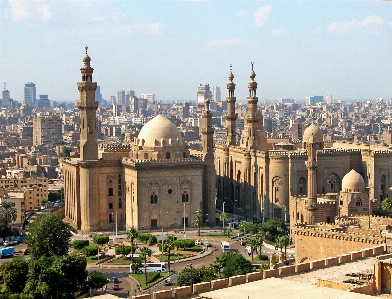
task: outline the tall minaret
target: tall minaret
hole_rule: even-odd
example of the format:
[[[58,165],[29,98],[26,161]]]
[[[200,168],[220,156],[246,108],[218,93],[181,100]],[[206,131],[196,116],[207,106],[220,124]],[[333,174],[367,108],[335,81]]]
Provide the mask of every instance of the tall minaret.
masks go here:
[[[254,79],[255,79],[256,75],[253,69],[253,61],[252,63],[252,69],[250,75],[250,82],[248,83],[249,95],[247,98],[248,108],[245,117],[244,129],[242,134],[241,139],[240,145],[248,149],[260,150],[261,151],[266,151],[267,147],[265,134],[263,126],[263,118],[261,114],[257,108],[258,101],[258,97],[256,96],[257,84]]]
[[[307,145],[308,155],[308,159],[305,163],[308,171],[308,203],[306,207],[308,211],[308,218],[305,222],[311,223],[315,223],[315,213],[317,201],[317,165],[316,155],[317,147],[314,138],[313,133],[309,139]]]
[[[202,117],[204,121],[204,126],[201,130],[202,138],[202,151],[205,157],[205,160],[208,160],[208,162],[212,162],[214,161],[213,150],[214,150],[213,145],[213,139],[214,129],[212,125],[212,114],[210,110],[210,102],[209,98],[205,98],[205,109],[202,114]]]
[[[236,122],[238,115],[235,111],[236,98],[234,95],[235,88],[235,84],[233,83],[234,75],[233,76],[231,65],[230,66],[230,72],[228,76],[229,82],[227,85],[228,95],[228,97],[226,97],[227,107],[227,111],[225,115],[227,134],[227,142],[225,142],[229,145],[236,145]]]
[[[80,158],[82,161],[91,160],[98,160],[98,154],[97,129],[96,111],[98,107],[98,102],[95,101],[95,92],[97,87],[97,83],[92,81],[93,68],[90,67],[91,58],[87,54],[88,47],[86,46],[86,53],[83,59],[84,66],[80,69],[82,76],[82,82],[78,82],[78,89],[80,93],[80,101],[77,102],[77,106],[80,114]]]

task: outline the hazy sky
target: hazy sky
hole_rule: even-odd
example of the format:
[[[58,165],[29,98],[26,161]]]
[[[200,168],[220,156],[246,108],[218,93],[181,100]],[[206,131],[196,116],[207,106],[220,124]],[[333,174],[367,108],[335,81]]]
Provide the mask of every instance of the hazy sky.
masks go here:
[[[93,80],[100,84],[103,97],[107,100],[119,90],[134,90],[138,97],[143,93],[156,93],[156,100],[171,101],[195,101],[198,84],[220,85],[223,99],[227,96],[227,77],[232,63],[237,100],[244,100],[247,95],[247,87],[252,60],[257,77],[259,100],[289,97],[302,101],[306,96],[331,94],[334,100],[392,98],[392,1],[330,1],[324,0],[288,1],[141,1],[36,1],[0,0],[0,33],[1,37],[0,60],[0,82],[5,82],[13,100],[22,101],[24,84],[31,81],[37,85],[37,95],[48,94],[50,99],[58,101],[75,101],[79,99],[76,82],[81,80],[80,69],[87,44],[94,73]]]

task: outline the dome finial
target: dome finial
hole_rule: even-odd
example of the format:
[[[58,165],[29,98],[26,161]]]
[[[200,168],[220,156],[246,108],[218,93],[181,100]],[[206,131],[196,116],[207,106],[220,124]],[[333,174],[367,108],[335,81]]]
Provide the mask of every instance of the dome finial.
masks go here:
[[[86,44],[85,48],[86,52],[86,56],[87,54],[88,46]]]
[[[253,72],[254,68],[253,70],[254,62],[251,62],[252,70]]]

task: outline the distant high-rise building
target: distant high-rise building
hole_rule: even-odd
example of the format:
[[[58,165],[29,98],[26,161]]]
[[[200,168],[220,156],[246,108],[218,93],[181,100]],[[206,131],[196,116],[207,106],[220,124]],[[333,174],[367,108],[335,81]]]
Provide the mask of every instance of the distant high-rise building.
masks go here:
[[[53,146],[62,144],[62,120],[60,116],[55,114],[44,114],[46,115],[37,114],[33,120],[33,146],[40,145],[49,145]]]
[[[10,93],[7,89],[6,91],[6,86],[4,86],[4,89],[2,93],[2,106],[5,107],[10,107],[10,101],[11,101],[10,97]]]
[[[48,95],[39,95],[39,98],[37,103],[37,107],[40,108],[47,108],[51,107],[51,105],[50,101],[48,97]]]
[[[212,100],[215,102],[217,102],[221,101],[221,94],[220,87],[218,86],[212,86]]]
[[[326,103],[329,105],[332,104],[332,95],[327,95]]]
[[[306,97],[306,105],[314,105],[320,102],[324,102],[324,97],[322,96],[309,96],[311,97]]]
[[[209,84],[206,85],[200,84],[198,88],[197,95],[197,111],[200,111],[204,109],[205,105],[205,100],[208,99],[211,101],[212,101],[212,93],[210,89]]]
[[[116,97],[114,96],[110,96],[109,104],[112,105],[118,103],[116,101]]]
[[[142,94],[142,98],[145,99],[147,99],[147,106],[149,106],[153,103],[155,102],[155,94]]]
[[[25,84],[24,91],[24,103],[25,103],[31,106],[35,106],[36,100],[36,86],[34,83],[30,82],[29,82]]]
[[[97,85],[97,87],[95,93],[95,100],[100,104],[102,104],[102,94],[100,92],[100,86]]]
[[[126,105],[126,103],[125,90],[119,90],[117,93],[117,104],[120,105]]]
[[[132,90],[128,90],[126,93],[126,97],[125,95],[126,100],[125,105],[128,106],[130,105],[131,97],[134,97],[135,96],[135,92]]]

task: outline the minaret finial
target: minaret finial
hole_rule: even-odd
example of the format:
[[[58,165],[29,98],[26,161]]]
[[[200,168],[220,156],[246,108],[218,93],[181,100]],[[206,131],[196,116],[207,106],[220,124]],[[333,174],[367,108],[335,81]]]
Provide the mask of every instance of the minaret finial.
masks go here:
[[[85,48],[86,52],[86,56],[87,54],[88,46],[86,44]]]
[[[232,72],[232,64],[230,64],[230,72]]]
[[[253,72],[253,68],[254,62],[251,62],[252,70]]]

